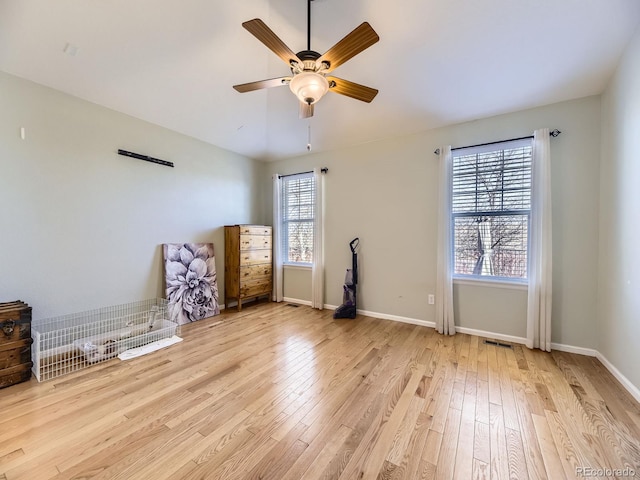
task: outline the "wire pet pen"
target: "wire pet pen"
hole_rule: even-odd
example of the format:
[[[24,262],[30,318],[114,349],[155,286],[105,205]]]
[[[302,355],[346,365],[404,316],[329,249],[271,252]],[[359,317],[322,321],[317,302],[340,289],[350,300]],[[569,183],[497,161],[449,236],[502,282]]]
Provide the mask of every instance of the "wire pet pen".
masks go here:
[[[174,336],[178,331],[177,323],[170,321],[165,298],[148,300],[39,320],[32,322],[32,348],[33,372],[38,381],[49,380],[110,359],[129,349]]]

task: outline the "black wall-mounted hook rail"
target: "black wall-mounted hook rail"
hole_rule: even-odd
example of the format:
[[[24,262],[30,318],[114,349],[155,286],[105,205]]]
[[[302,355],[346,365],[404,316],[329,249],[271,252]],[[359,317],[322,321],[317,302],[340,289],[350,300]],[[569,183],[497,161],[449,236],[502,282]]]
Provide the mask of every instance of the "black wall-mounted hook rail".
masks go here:
[[[120,149],[119,149],[117,154],[130,157],[150,162],[174,168],[174,163],[145,155],[135,153]]]

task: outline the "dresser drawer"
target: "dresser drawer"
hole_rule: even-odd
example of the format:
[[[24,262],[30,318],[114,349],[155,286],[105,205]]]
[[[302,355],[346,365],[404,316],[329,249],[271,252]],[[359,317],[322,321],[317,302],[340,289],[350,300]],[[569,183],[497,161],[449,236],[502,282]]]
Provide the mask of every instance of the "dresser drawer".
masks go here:
[[[246,298],[254,296],[263,295],[271,292],[272,288],[272,282],[271,277],[263,277],[265,278],[254,280],[240,280],[240,298]]]
[[[271,249],[271,235],[260,235],[240,234],[240,250],[267,249]]]
[[[245,234],[250,235],[266,235],[271,236],[272,232],[272,227],[268,226],[260,226],[244,225],[240,225],[240,233],[241,235]]]
[[[266,276],[271,277],[272,273],[272,266],[270,262],[265,264],[251,265],[240,267],[240,279],[248,280]]]
[[[271,250],[250,250],[246,251],[242,251],[240,254],[240,266],[255,265],[265,263],[271,263]]]

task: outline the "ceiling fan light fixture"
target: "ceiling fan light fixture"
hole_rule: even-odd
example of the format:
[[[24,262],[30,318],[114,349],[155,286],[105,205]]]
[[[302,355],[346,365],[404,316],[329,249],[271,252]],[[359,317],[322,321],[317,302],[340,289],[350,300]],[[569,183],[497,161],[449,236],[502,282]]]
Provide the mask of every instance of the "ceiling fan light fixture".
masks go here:
[[[321,74],[314,72],[301,72],[293,77],[289,84],[290,89],[298,98],[302,102],[311,105],[315,103],[323,97],[328,91],[330,86],[328,80]]]

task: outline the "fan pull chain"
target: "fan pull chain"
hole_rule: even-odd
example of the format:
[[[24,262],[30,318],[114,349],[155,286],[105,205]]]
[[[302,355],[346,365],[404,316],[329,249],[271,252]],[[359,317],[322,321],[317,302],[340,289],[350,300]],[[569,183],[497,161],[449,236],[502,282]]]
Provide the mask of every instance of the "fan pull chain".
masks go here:
[[[311,126],[309,123],[308,128],[308,137],[307,150],[310,151],[311,151],[312,146],[311,145]]]

